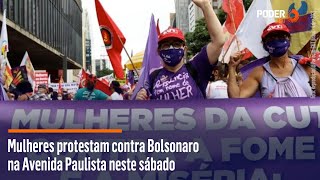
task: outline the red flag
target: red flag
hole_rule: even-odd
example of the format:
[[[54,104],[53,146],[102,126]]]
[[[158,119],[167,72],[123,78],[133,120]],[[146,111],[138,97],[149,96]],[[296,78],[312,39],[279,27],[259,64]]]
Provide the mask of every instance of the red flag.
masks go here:
[[[320,52],[316,52],[314,55],[314,59],[315,63],[319,68],[320,66]]]
[[[120,79],[124,79],[124,73],[122,68],[121,59],[121,52],[123,48],[123,44],[125,44],[126,40],[124,36],[120,30],[111,18],[104,9],[101,4],[99,0],[95,0],[96,8],[97,15],[101,33],[105,46],[111,62],[114,71],[116,76]]]
[[[227,18],[225,24],[225,26],[229,33],[234,34],[236,34],[235,33],[243,18],[245,13],[244,12],[243,0],[223,0],[222,7],[225,13],[226,11],[227,15]]]
[[[58,89],[58,93],[62,93],[63,92],[62,87],[62,83],[64,82],[62,76],[60,76]]]
[[[79,88],[84,88],[85,86],[86,79],[88,78],[88,74],[83,68],[82,70],[79,82]]]
[[[95,84],[95,89],[97,89],[105,93],[110,96],[112,93],[110,89],[107,81],[102,81],[98,79],[97,78],[96,86]],[[82,71],[80,79],[79,88],[84,88],[85,86],[86,80],[88,79],[89,75],[83,68]]]
[[[158,36],[159,36],[161,32],[160,31],[159,23],[159,19],[157,19],[157,32]]]
[[[98,79],[96,83],[95,88],[101,91],[110,96],[111,96],[112,93],[110,89],[109,85],[102,81]]]
[[[107,79],[103,78],[98,78],[98,80],[99,80],[103,83],[109,85],[110,84]]]
[[[249,51],[250,50],[246,48],[243,50],[241,51],[244,52],[244,57],[243,55],[242,60],[245,60],[250,58],[254,55]]]

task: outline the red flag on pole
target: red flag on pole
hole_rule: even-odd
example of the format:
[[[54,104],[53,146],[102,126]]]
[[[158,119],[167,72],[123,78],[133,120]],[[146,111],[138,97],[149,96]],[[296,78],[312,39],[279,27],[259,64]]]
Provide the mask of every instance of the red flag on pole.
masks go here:
[[[242,60],[245,60],[251,58],[253,55],[248,48],[246,48],[242,51],[244,52],[244,57],[243,55]]]
[[[103,40],[112,65],[114,71],[117,78],[122,79],[124,79],[124,73],[122,68],[121,59],[121,52],[126,41],[126,39],[120,30],[111,18],[104,9],[101,4],[99,0],[95,0],[96,8],[97,15],[101,33]]]
[[[60,76],[58,89],[58,93],[62,93],[63,92],[62,83],[64,83],[62,76]]]
[[[225,26],[229,33],[231,34],[235,34],[235,33],[243,18],[245,13],[244,8],[243,1],[241,0],[223,0],[222,7],[224,11],[225,12],[227,13],[227,17],[226,19]]]
[[[88,73],[83,69],[82,69],[80,74],[79,81],[79,88],[84,88],[85,86],[86,80],[88,77]]]
[[[98,79],[96,83],[95,88],[101,91],[110,96],[111,96],[112,92],[111,92],[109,84],[108,84],[104,81],[102,81]]]
[[[98,78],[95,85],[95,89],[97,89],[105,93],[110,96],[112,93],[110,89],[109,85],[107,81],[103,81],[99,79]],[[82,68],[82,72],[80,77],[79,88],[83,88],[86,87],[86,83],[85,85],[87,79],[89,78],[89,74],[83,69]]]
[[[159,23],[159,19],[157,19],[157,32],[158,36],[159,36],[161,32],[160,31]]]

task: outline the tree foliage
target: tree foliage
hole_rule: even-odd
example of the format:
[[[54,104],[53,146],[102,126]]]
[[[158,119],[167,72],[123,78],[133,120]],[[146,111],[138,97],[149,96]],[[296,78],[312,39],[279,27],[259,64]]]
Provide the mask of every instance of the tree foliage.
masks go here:
[[[195,55],[196,53],[200,52],[201,48],[205,45],[210,41],[210,36],[209,36],[206,24],[204,18],[202,18],[196,22],[195,30],[192,32],[190,32],[186,33],[186,39],[188,50],[188,57]]]
[[[223,24],[226,20],[227,16],[225,12],[221,9],[218,9],[217,16],[221,24]]]
[[[104,68],[106,69],[103,69],[99,71],[97,71],[96,76],[99,78],[104,76],[109,75],[114,73],[114,71],[108,68]]]
[[[244,0],[243,3],[246,11],[247,11],[252,3],[253,0]]]

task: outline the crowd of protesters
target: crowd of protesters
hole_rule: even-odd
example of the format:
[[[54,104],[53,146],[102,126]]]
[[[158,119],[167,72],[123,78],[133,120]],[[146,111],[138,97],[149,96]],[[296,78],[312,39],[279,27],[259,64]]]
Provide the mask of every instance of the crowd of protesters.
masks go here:
[[[79,89],[74,96],[66,91],[55,92],[44,84],[37,86],[38,90],[34,92],[29,82],[22,82],[17,85],[15,89],[7,92],[9,99],[22,101],[29,100],[126,100],[132,99],[139,100],[148,100],[152,99],[161,100],[188,99],[241,98],[245,98],[254,97],[259,91],[261,96],[266,98],[281,97],[310,97],[314,95],[320,96],[320,72],[313,72],[307,59],[303,57],[294,57],[289,56],[289,50],[291,39],[291,35],[287,25],[280,23],[272,23],[265,27],[261,36],[263,48],[269,53],[269,56],[262,58],[263,62],[255,67],[249,72],[247,77],[243,78],[239,70],[250,61],[243,61],[243,52],[237,52],[230,56],[229,64],[223,66],[218,61],[224,42],[223,31],[220,23],[208,0],[193,0],[194,3],[202,10],[207,26],[211,41],[206,45],[190,60],[185,61],[184,57],[187,49],[184,34],[179,28],[169,28],[159,35],[158,46],[158,53],[162,60],[163,68],[156,70],[150,74],[144,86],[138,89],[133,97],[132,90],[128,85],[121,86],[118,81],[112,81],[109,85],[111,94],[107,95],[95,87],[97,79],[94,75],[90,75],[86,80],[86,84],[84,88]],[[315,78],[315,87],[310,83],[313,75]]]
[[[37,86],[37,91],[34,91],[30,82],[28,81],[21,81],[16,87],[9,90],[5,87],[5,92],[7,93],[7,97],[12,101],[37,101],[58,100],[73,100],[73,93],[69,93],[65,90],[60,91],[62,92],[53,91],[53,89],[45,84],[41,84]]]
[[[6,88],[4,88],[10,101],[49,101],[54,100],[52,101],[58,100],[56,101],[65,100],[75,100],[73,101],[80,100],[129,100],[132,91],[130,89],[127,85],[121,87],[119,81],[112,81],[109,88],[112,93],[110,96],[99,90],[95,88],[95,77],[91,75],[91,79],[88,79],[86,83],[86,87],[79,89],[75,94],[64,89],[59,91],[54,91],[53,88],[49,87],[45,84],[41,84],[37,86],[37,91],[34,91],[30,82],[28,81],[23,81],[19,83],[16,87],[9,90]]]
[[[163,61],[164,67],[150,74],[148,81],[149,88],[141,88],[136,96],[132,98],[133,90],[130,85],[122,85],[117,81],[112,81],[109,85],[110,94],[109,95],[95,88],[97,79],[94,75],[90,75],[86,80],[85,87],[78,90],[76,94],[70,93],[65,90],[56,91],[44,84],[40,84],[35,92],[29,81],[22,81],[16,87],[9,90],[5,89],[9,100],[26,101],[71,100],[129,100],[134,99],[138,100],[157,99],[181,99],[204,98],[210,99],[223,98],[234,98],[253,97],[255,93],[260,92],[262,97],[272,98],[273,97],[311,97],[312,91],[310,80],[311,78],[311,68],[305,64],[299,63],[299,60],[292,58],[288,55],[288,49],[290,45],[290,32],[284,24],[276,23],[272,23],[266,27],[262,35],[262,43],[269,56],[265,58],[266,62],[252,69],[248,76],[244,80],[239,70],[244,66],[251,62],[247,60],[242,60],[243,52],[237,52],[231,56],[229,64],[224,66],[216,61],[221,50],[214,41],[205,46],[194,58],[186,63],[183,62],[183,56],[185,49],[185,40],[182,32],[178,29],[168,29],[159,36],[158,52]],[[320,73],[316,71],[316,96],[320,96]],[[214,39],[221,32],[217,30],[212,30],[211,34]],[[211,16],[213,12],[208,11],[206,16]],[[217,23],[216,16],[211,23]]]

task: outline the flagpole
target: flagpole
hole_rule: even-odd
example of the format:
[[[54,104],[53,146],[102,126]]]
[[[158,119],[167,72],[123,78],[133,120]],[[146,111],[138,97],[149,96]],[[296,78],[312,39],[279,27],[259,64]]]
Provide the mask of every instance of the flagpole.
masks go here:
[[[237,31],[234,19],[234,16],[233,11],[231,7],[230,0],[228,0],[229,8],[231,12],[232,23],[234,28],[235,32]],[[240,51],[239,42],[237,38],[235,36],[236,39],[238,51]]]
[[[234,17],[232,9],[230,4],[230,0],[228,0],[229,10],[230,8],[231,13],[231,17],[233,26],[235,31],[234,36],[230,44],[227,49],[222,58],[222,63],[224,63],[224,59],[231,46],[234,39],[235,38],[236,40],[238,51],[240,51],[239,42],[236,36],[238,30],[235,25]],[[241,20],[241,22],[240,25],[242,22]]]
[[[224,63],[224,59],[231,46],[234,39],[236,35],[234,35],[229,45],[222,58],[222,63]]]
[[[122,41],[118,34],[117,35],[117,36],[123,47],[132,65],[135,72],[138,76],[140,76],[136,68],[135,67],[131,58],[129,55],[129,54],[126,49],[123,42]]]

